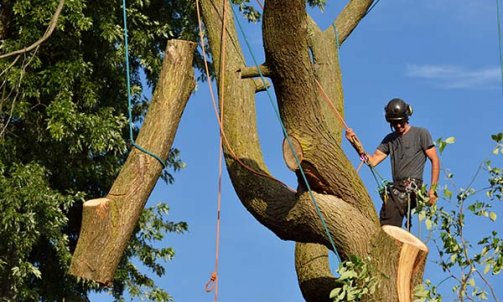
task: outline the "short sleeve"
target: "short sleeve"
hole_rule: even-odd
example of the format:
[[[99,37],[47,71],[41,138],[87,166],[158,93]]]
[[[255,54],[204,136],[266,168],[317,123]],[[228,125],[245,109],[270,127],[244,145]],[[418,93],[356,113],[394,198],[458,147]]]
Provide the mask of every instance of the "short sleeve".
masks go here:
[[[390,153],[390,143],[393,137],[393,133],[390,133],[384,138],[378,146],[377,149],[385,154],[389,155]]]
[[[426,129],[422,128],[420,132],[420,141],[421,147],[423,150],[427,150],[435,146],[432,139],[430,132]]]

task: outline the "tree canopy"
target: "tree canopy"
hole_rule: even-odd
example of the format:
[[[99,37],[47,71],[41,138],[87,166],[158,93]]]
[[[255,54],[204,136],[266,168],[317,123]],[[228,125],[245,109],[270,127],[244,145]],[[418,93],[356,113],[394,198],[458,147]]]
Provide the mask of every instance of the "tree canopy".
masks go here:
[[[1,215],[0,224],[0,295],[3,299],[56,301],[85,299],[90,289],[98,289],[92,283],[80,281],[66,274],[80,229],[82,204],[85,199],[101,195],[109,189],[128,153],[129,130],[122,6],[116,1],[47,1],[43,0],[7,1],[0,3],[0,56],[26,48],[43,36],[59,4],[64,4],[55,28],[49,38],[32,50],[0,59],[0,211]],[[194,5],[184,1],[134,1],[128,5],[129,22],[133,25],[129,31],[129,44],[134,130],[135,135],[149,101],[143,94],[146,81],[152,88],[157,81],[167,40],[171,38],[194,39]],[[158,276],[164,273],[164,261],[171,259],[174,253],[173,249],[154,247],[153,242],[160,240],[166,232],[183,232],[187,227],[185,223],[175,223],[167,220],[168,207],[164,203],[145,211],[120,265],[113,290],[115,298],[120,299],[126,288],[134,295],[143,294],[154,300],[167,300],[168,294],[157,288],[151,279],[131,263],[132,259],[137,259]],[[176,170],[183,166],[176,149],[171,151],[169,164]],[[174,181],[168,169],[163,174],[166,181]]]
[[[259,66],[246,66],[231,15],[226,25],[223,19],[230,7],[228,1],[201,0],[207,43],[215,67],[212,74],[217,80],[221,104],[225,138],[224,153],[231,181],[241,202],[254,218],[281,239],[296,241],[296,267],[299,286],[306,301],[338,301],[355,297],[364,301],[409,299],[422,282],[423,268],[428,251],[418,239],[398,228],[390,231],[380,227],[370,195],[341,147],[342,128],[319,93],[319,87],[325,87],[327,96],[335,101],[335,111],[344,114],[344,99],[338,51],[371,8],[373,0],[349,0],[328,29],[323,30],[306,14],[306,0],[267,0],[263,13],[263,31],[265,62]],[[89,290],[98,290],[95,283],[76,279],[66,274],[77,240],[82,244],[84,236],[78,237],[84,208],[95,198],[109,194],[114,179],[135,151],[128,153],[128,116],[121,6],[111,1],[73,1],[66,3],[51,37],[30,50],[22,50],[46,35],[49,22],[61,1],[3,1],[0,5],[0,54],[14,54],[0,60],[2,97],[0,101],[0,160],[1,236],[6,239],[0,246],[0,295],[6,299],[35,300],[86,300]],[[146,109],[154,107],[143,95],[144,83],[153,88],[161,82],[162,58],[176,66],[177,61],[165,47],[169,38],[196,40],[195,5],[189,1],[136,1],[128,6],[130,41],[134,134],[143,120]],[[165,273],[160,261],[170,259],[174,252],[169,248],[156,248],[152,241],[161,239],[165,231],[183,232],[187,225],[166,220],[167,206],[163,204],[144,212],[134,229],[115,276],[113,291],[115,299],[121,300],[126,287],[133,296],[142,295],[152,300],[170,300],[169,295],[157,287],[148,275],[141,273],[130,260],[137,258],[157,275]],[[263,75],[271,79],[286,137],[299,161],[290,167],[298,178],[298,187],[293,191],[271,176],[262,154],[256,123],[255,94],[268,85],[257,80]],[[444,228],[440,242],[451,259],[440,262],[448,270],[457,265],[470,270],[460,278],[459,298],[463,298],[471,285],[479,296],[485,294],[472,285],[473,262],[488,264],[494,274],[501,270],[500,242],[495,233],[479,242],[486,250],[472,258],[465,255],[467,244],[456,242],[462,233],[463,213],[428,207],[422,214],[431,226]],[[488,198],[501,200],[501,170],[488,165],[491,185]],[[327,253],[330,249],[341,256],[340,276],[334,276],[328,267]],[[467,208],[475,214],[497,220],[486,204],[476,203]],[[234,1],[251,21],[262,16],[245,1]],[[113,234],[117,213],[106,208],[110,223],[89,241],[107,231]],[[183,166],[173,149],[169,161],[175,170]],[[466,189],[456,197],[462,208],[471,191]],[[185,104],[169,108],[169,115],[182,115]],[[94,263],[79,263],[88,271],[100,270]],[[85,218],[87,230],[103,226]],[[178,126],[177,122],[167,126],[171,140]],[[421,294],[423,298],[434,298],[434,288]],[[201,57],[196,53],[194,67],[201,66]],[[165,169],[163,176],[168,182],[174,179]],[[322,6],[324,1],[311,0],[308,4]],[[501,149],[501,133],[493,138]],[[326,213],[324,221],[319,219],[319,212]],[[141,206],[147,197],[134,202]],[[75,252],[73,261],[81,260]],[[88,215],[100,216],[97,210]]]

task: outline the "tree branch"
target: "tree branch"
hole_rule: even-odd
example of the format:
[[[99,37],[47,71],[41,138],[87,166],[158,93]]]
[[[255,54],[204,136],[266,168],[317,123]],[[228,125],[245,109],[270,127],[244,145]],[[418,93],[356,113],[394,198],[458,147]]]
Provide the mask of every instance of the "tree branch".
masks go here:
[[[55,13],[54,14],[44,35],[37,41],[31,45],[22,49],[5,54],[1,55],[0,54],[0,59],[6,58],[11,56],[18,55],[28,52],[34,49],[40,45],[48,39],[53,32],[56,27],[58,19],[62,10],[64,3],[65,0],[60,0],[60,1],[57,8]]]
[[[335,36],[337,34],[339,42],[341,46],[346,39],[366,15],[369,8],[375,0],[350,0],[338,16],[334,24],[337,29],[337,33],[335,33],[333,27],[326,30],[329,31],[331,35]]]
[[[306,301],[326,302],[333,302],[329,297],[331,290],[337,287],[336,279],[331,272],[328,254],[328,249],[323,245],[307,243],[296,243],[295,250],[295,266],[300,288],[303,296]]]
[[[248,78],[259,77],[261,73],[264,77],[269,77],[271,74],[271,70],[265,65],[259,65],[260,73],[256,66],[247,67],[249,66],[247,66],[240,69],[242,79],[243,78]]]

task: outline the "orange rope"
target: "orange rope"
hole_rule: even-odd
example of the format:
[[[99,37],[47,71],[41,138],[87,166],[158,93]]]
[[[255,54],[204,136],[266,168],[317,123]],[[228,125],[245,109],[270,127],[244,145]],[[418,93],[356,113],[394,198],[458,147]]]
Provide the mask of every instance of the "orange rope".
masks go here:
[[[217,210],[216,241],[216,250],[215,269],[205,287],[205,289],[208,293],[215,289],[214,300],[216,302],[218,297],[218,272],[219,252],[220,230],[221,194],[222,189],[223,143],[224,143],[230,154],[233,159],[246,169],[257,175],[263,176],[279,182],[285,187],[292,191],[295,191],[280,181],[269,175],[256,171],[242,162],[235,154],[226,137],[224,131],[223,119],[224,109],[224,99],[225,67],[225,42],[226,20],[226,0],[223,0],[224,5],[223,10],[221,38],[221,52],[220,73],[221,77],[220,86],[220,115],[219,115],[212,85],[211,85],[209,69],[205,50],[204,39],[199,0],[196,0],[196,8],[198,20],[200,43],[204,60],[205,72],[206,72],[209,90],[215,114],[220,129],[219,154],[219,174],[218,187]]]
[[[218,295],[218,268],[219,252],[220,230],[221,195],[222,187],[222,137],[223,131],[220,132],[219,149],[219,170],[218,183],[217,206],[216,240],[215,267],[209,281],[205,285],[205,291],[208,292],[215,290],[214,295],[214,301],[217,301]],[[205,69],[211,98],[215,106],[216,106],[215,98],[213,88],[211,84],[208,64],[206,57],[204,42],[204,38],[200,13],[199,1],[196,0],[196,7],[197,13],[201,48],[203,53]],[[222,32],[224,32],[225,26],[225,0],[224,1],[224,18],[222,22]],[[222,106],[221,115],[223,115],[223,104]],[[222,44],[223,51],[225,51],[224,44]],[[222,60],[221,66],[223,66],[223,58]],[[217,114],[217,119],[221,119]]]
[[[208,84],[212,102],[215,114],[222,138],[223,142],[231,157],[243,167],[252,173],[256,175],[268,178],[279,183],[290,191],[295,192],[295,190],[289,187],[284,183],[268,174],[257,171],[244,163],[237,157],[233,149],[227,139],[223,130],[224,128],[223,121],[220,117],[218,113],[217,106],[212,86],[210,81],[210,77],[209,68],[207,62],[207,57],[205,51],[204,42],[204,36],[202,28],[202,23],[200,13],[199,2],[200,1],[196,0],[197,13],[199,25],[200,43],[202,50],[205,67],[205,71],[208,79]]]
[[[256,0],[261,9],[264,10],[264,7],[261,1],[260,0]]]
[[[342,116],[339,112],[335,107],[333,103],[329,97],[326,93],[321,85],[317,79],[315,79],[315,81],[318,86],[323,97],[329,106],[339,119],[341,123],[345,128],[346,130],[349,128]]]
[[[339,112],[335,107],[333,103],[329,97],[326,93],[322,86],[316,78],[315,81],[320,90],[321,93],[324,99],[327,103],[331,109],[336,115],[339,119],[342,125],[344,126],[345,130],[349,130],[349,127],[342,116]],[[360,156],[361,162],[357,169],[357,173],[358,173],[363,163],[367,160],[367,156],[363,149],[363,147],[360,142],[357,136],[355,134],[351,139],[350,141],[353,146],[357,152]]]

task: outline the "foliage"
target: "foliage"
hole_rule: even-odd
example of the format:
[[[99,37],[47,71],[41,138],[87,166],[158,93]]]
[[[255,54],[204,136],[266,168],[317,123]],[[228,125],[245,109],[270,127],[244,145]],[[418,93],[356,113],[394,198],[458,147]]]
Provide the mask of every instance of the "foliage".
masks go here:
[[[125,51],[124,47],[122,7],[120,2],[108,0],[96,1],[73,0],[66,1],[55,31],[42,45],[30,52],[0,60],[0,229],[2,241],[0,245],[0,297],[9,300],[29,301],[34,300],[53,301],[86,299],[88,292],[96,286],[88,282],[80,282],[65,274],[75,245],[80,227],[82,202],[86,199],[105,196],[128,154],[127,141],[128,132]],[[181,38],[195,40],[196,26],[193,1],[137,0],[127,4],[134,125],[139,125],[148,103],[141,84],[145,82],[153,88],[159,76],[163,53],[168,38]],[[154,245],[161,237],[157,232],[181,232],[187,227],[166,221],[167,208],[160,206],[145,212],[135,238],[122,262],[114,295],[119,301],[125,288],[136,291],[139,295],[166,297],[149,278],[135,278],[140,275],[130,262],[137,259],[157,274],[164,274],[158,263],[172,258],[172,251]],[[4,0],[0,6],[0,55],[22,49],[38,40],[44,33],[59,0]],[[171,151],[170,164],[176,170],[183,167],[176,150]],[[172,175],[165,169],[162,177],[169,182],[173,181]],[[156,235],[147,239],[149,233]]]
[[[172,297],[167,293],[161,289],[154,286],[154,281],[145,274],[140,271],[131,261],[124,261],[124,259],[136,258],[158,276],[164,275],[165,271],[164,266],[158,263],[159,259],[165,262],[169,261],[174,257],[175,253],[172,248],[153,248],[154,242],[160,242],[164,239],[166,232],[182,233],[187,230],[187,224],[184,222],[174,223],[165,219],[170,209],[165,203],[161,203],[156,206],[144,210],[141,217],[138,225],[125,252],[125,256],[122,264],[116,274],[116,279],[112,293],[115,298],[120,301],[125,286],[132,298],[144,296],[151,301],[171,301]]]
[[[63,264],[69,261],[71,256],[68,243],[68,235],[60,231],[68,224],[68,219],[65,215],[75,199],[81,199],[82,194],[62,194],[50,188],[48,182],[48,171],[40,165],[32,163],[25,165],[15,164],[8,168],[2,167],[0,178],[0,195],[2,199],[0,203],[0,237],[2,241],[0,248],[0,285],[3,296],[11,296],[20,301],[32,301],[39,300],[41,295],[36,287],[25,287],[25,281],[30,280],[40,280],[48,269],[56,269]],[[40,254],[41,250],[34,251],[32,247],[36,244],[55,257],[49,257],[45,263],[32,262],[35,252]]]
[[[261,17],[261,13],[252,5],[249,4],[251,0],[231,0],[231,3],[235,4],[246,19],[250,22],[259,22]],[[312,7],[317,7],[321,10],[323,10],[326,4],[326,0],[308,0],[307,3]],[[265,1],[261,0],[256,2],[259,3],[259,6],[263,6]]]
[[[471,300],[486,300],[490,297],[497,301],[497,298],[487,274],[495,276],[500,273],[503,267],[503,239],[499,237],[496,226],[491,224],[497,223],[497,214],[494,210],[495,202],[502,201],[503,176],[502,169],[498,167],[494,167],[489,160],[481,165],[474,178],[467,188],[458,188],[455,193],[445,185],[443,189],[443,198],[446,202],[445,206],[427,206],[427,196],[425,186],[420,194],[419,203],[416,209],[419,213],[420,220],[424,221],[439,255],[437,263],[454,283],[452,289],[460,301]],[[425,286],[416,290],[417,301],[443,301],[436,291],[440,284],[434,285],[428,280]],[[477,238],[476,242],[470,240],[467,234],[472,222],[482,222],[489,227],[477,231]],[[481,169],[486,171],[488,180],[488,186],[477,190],[472,186]],[[503,141],[503,133],[491,136],[499,150]],[[448,179],[455,185],[452,172],[447,174]],[[449,141],[443,141],[441,147],[453,142],[454,138]],[[480,193],[485,193],[485,200],[479,199]],[[500,152],[492,152],[496,155]]]
[[[330,292],[330,297],[334,302],[351,301],[358,301],[362,298],[373,294],[377,287],[377,278],[372,275],[373,271],[370,267],[368,263],[356,256],[352,256],[347,260],[342,262],[337,270],[338,276],[337,280],[338,286]]]

